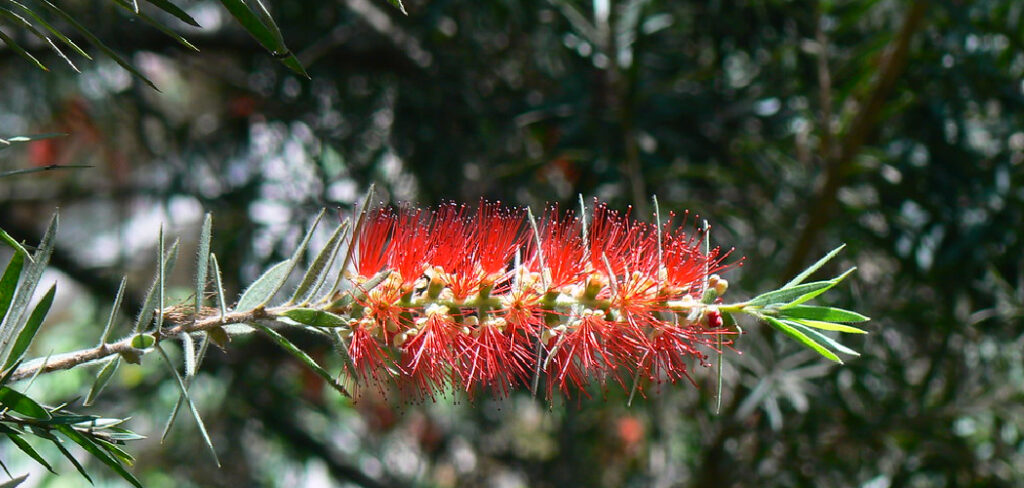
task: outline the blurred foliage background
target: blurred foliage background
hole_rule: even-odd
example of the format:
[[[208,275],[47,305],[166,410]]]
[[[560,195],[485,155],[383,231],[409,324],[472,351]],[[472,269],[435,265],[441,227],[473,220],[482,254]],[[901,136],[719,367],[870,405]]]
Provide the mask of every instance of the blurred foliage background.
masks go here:
[[[225,467],[213,465],[193,424],[180,422],[161,446],[158,436],[176,398],[175,380],[155,364],[124,368],[89,413],[132,416],[131,429],[151,437],[128,447],[140,457],[134,471],[149,486],[633,486],[637,487],[812,486],[1019,486],[1024,480],[1024,242],[1024,4],[1012,0],[874,1],[409,0],[407,17],[385,2],[275,0],[267,4],[309,79],[288,70],[256,43],[212,0],[181,0],[202,29],[152,14],[202,50],[194,54],[105,2],[69,2],[66,8],[155,83],[159,93],[103,56],[68,70],[43,46],[24,41],[53,71],[36,70],[9,49],[0,50],[0,129],[5,134],[70,133],[0,154],[0,171],[68,163],[94,166],[0,179],[0,229],[37,243],[49,215],[60,206],[63,224],[52,266],[62,287],[35,355],[92,345],[124,272],[130,276],[124,316],[132,317],[149,282],[159,222],[192,244],[205,209],[215,213],[214,244],[229,289],[239,291],[269,263],[287,256],[319,207],[349,211],[371,181],[391,200],[424,204],[484,197],[514,204],[574,206],[578,194],[600,198],[644,218],[651,214],[650,195],[657,194],[663,209],[690,209],[713,222],[712,241],[747,257],[744,267],[731,270],[729,299],[739,300],[779,285],[838,242],[850,245],[831,271],[855,264],[860,270],[832,296],[833,304],[872,315],[871,335],[850,343],[864,355],[838,367],[750,324],[727,364],[722,412],[714,413],[714,370],[697,371],[696,386],[668,386],[627,408],[620,393],[550,405],[523,392],[501,402],[484,398],[404,405],[366,393],[355,402],[340,398],[265,339],[236,340],[226,352],[212,352],[192,389]],[[96,371],[80,368],[38,379],[33,392],[56,404],[82,397]],[[65,462],[57,479],[25,460],[32,484],[75,487],[82,481]],[[306,344],[321,360],[338,367],[332,352],[310,340]],[[24,457],[10,446],[1,446],[5,462]],[[178,283],[187,286],[189,266],[179,265]]]

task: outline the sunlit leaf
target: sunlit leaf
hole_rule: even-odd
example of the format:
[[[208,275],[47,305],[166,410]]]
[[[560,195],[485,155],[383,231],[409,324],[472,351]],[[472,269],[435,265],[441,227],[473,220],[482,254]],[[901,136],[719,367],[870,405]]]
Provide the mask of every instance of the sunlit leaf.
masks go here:
[[[829,322],[850,323],[856,323],[868,321],[870,318],[856,312],[837,308],[822,306],[790,305],[779,308],[780,316]]]
[[[781,288],[788,288],[799,284],[833,258],[846,247],[846,244],[842,244],[828,253],[823,257],[800,273]]]
[[[125,469],[123,465],[117,460],[112,457],[102,448],[81,433],[68,426],[57,426],[55,429],[80,446],[87,452],[100,461],[105,464],[124,479],[137,488],[142,488],[141,484],[137,478]]]
[[[4,365],[5,370],[21,359],[23,355],[33,340],[44,319],[49,311],[53,301],[56,289],[56,284],[54,284],[37,304],[27,321],[25,325],[19,333],[9,354]]]
[[[767,316],[762,317],[769,325],[791,337],[807,347],[817,352],[824,357],[842,365],[842,361],[838,356],[828,349],[795,328],[777,319]]]
[[[272,329],[261,324],[254,324],[256,328],[267,334],[270,338],[287,352],[302,362],[314,372],[322,378],[332,387],[344,396],[349,397],[351,396],[345,387],[339,383],[322,367],[318,364],[304,351],[296,346],[286,338]]]
[[[297,322],[314,327],[340,327],[349,324],[345,319],[332,313],[316,309],[299,308],[289,310],[283,315]]]
[[[6,386],[0,386],[0,404],[13,411],[32,418],[37,419],[47,420],[51,418],[50,413],[35,401],[23,394]]]

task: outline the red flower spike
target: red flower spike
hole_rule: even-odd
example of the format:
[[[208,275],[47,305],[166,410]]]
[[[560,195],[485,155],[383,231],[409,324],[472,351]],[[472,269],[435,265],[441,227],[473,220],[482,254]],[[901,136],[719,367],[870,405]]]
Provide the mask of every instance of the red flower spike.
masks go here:
[[[733,264],[722,264],[730,252],[704,251],[706,232],[686,232],[669,221],[659,227],[629,219],[629,212],[619,213],[595,202],[587,237],[582,237],[582,222],[570,212],[560,216],[556,206],[547,210],[535,227],[525,222],[523,210],[505,210],[496,203],[482,202],[474,213],[463,205],[446,204],[429,214],[419,209],[379,209],[370,213],[355,241],[355,286],[384,269],[392,271],[387,279],[362,295],[350,311],[360,319],[351,324],[349,351],[359,377],[377,384],[393,376],[400,388],[422,398],[452,387],[464,390],[471,396],[484,389],[499,397],[508,395],[512,388],[529,385],[538,366],[545,370],[547,393],[585,391],[593,380],[604,386],[610,378],[628,390],[625,380],[636,378],[674,382],[687,377],[694,362],[706,366],[707,351],[732,342],[723,340],[722,315],[713,307],[699,303],[706,285],[723,294],[728,284],[711,276]],[[710,307],[692,324],[684,318],[695,307]],[[537,340],[544,344],[545,355],[536,357]],[[518,253],[519,267],[510,266]]]

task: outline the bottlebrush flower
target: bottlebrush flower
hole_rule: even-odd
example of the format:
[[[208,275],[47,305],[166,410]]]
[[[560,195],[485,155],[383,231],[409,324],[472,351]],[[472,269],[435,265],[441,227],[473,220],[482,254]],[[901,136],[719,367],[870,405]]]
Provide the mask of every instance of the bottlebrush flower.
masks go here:
[[[506,209],[495,203],[482,202],[475,212],[463,205],[445,204],[432,212],[410,209],[378,209],[370,212],[356,233],[354,271],[357,288],[383,271],[387,277],[336,312],[359,318],[351,323],[348,351],[360,377],[370,382],[396,381],[402,390],[432,397],[439,391],[457,387],[471,393],[486,389],[501,397],[516,387],[534,388],[541,379],[549,392],[584,392],[591,383],[608,384],[608,378],[630,390],[627,380],[672,381],[687,378],[691,363],[702,364],[728,330],[699,303],[712,274],[731,266],[723,262],[730,252],[704,251],[706,234],[668,223],[650,225],[596,203],[588,219],[549,208],[538,222],[529,222],[523,209]]]

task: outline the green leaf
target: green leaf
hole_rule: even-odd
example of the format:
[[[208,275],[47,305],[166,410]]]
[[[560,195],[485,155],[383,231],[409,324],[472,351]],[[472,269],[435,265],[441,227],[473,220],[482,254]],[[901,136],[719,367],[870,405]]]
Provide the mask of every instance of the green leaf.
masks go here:
[[[374,184],[371,184],[368,189],[363,201],[355,224],[352,230],[352,237],[349,243],[354,243],[360,234],[370,207],[375,188]],[[340,287],[356,247],[349,244],[339,272],[334,284],[329,293],[327,293],[323,299],[326,301],[331,299],[336,292],[340,291]]]
[[[328,241],[318,254],[306,272],[300,284],[296,289],[290,301],[292,303],[304,304],[309,302],[319,288],[326,277],[326,273],[334,262],[347,226],[347,220],[336,227]]]
[[[308,78],[308,74],[284,43],[279,30],[271,18],[268,26],[263,21],[270,18],[261,2],[257,1],[258,7],[261,11],[259,16],[253,12],[243,0],[220,0],[221,3],[242,26],[267,50],[276,58],[296,73]]]
[[[85,27],[76,21],[74,17],[70,15],[58,7],[49,0],[38,0],[43,4],[69,24],[91,43],[116,62],[120,66],[140,79],[154,90],[160,91],[155,84],[93,34]]]
[[[860,353],[840,343],[834,339],[818,331],[797,322],[791,321],[785,321],[786,324],[802,332],[820,344],[824,347],[828,347],[842,353],[855,356],[860,356]]]
[[[152,27],[163,33],[188,49],[198,52],[200,50],[186,39],[164,25],[138,10],[137,0],[131,0],[131,4],[126,0],[116,0],[114,1],[127,10],[133,12],[135,16],[141,19]]]
[[[831,251],[812,265],[800,273],[781,288],[788,288],[799,284],[833,258],[846,247],[845,243]]]
[[[408,14],[401,0],[388,0],[391,4],[399,10],[402,14],[407,15],[409,15]]]
[[[756,297],[748,302],[748,305],[766,307],[776,307],[780,308],[784,306],[801,304],[814,298],[834,287],[857,268],[852,268],[841,275],[831,280],[802,284],[765,293]]]
[[[21,436],[14,433],[7,433],[7,436],[19,449],[27,454],[52,473],[56,474],[56,473],[48,462],[23,438]]]
[[[47,43],[56,54],[60,57],[76,72],[81,72],[77,67],[52,40],[49,36],[39,30],[31,23],[26,19],[20,15],[5,7],[0,7],[0,15],[11,19],[20,24],[39,39]]]
[[[116,317],[122,301],[126,284],[126,277],[122,277],[119,287],[114,299],[110,314],[103,330],[101,334],[98,346],[99,347],[106,343],[112,330]]]
[[[288,310],[283,315],[302,324],[315,327],[340,327],[348,325],[348,322],[343,318],[332,313],[316,309],[302,308]]]
[[[124,467],[120,462],[112,457],[103,449],[90,440],[89,438],[69,426],[64,425],[55,427],[58,431],[80,446],[91,455],[105,464],[124,479],[137,488],[142,488],[141,483],[129,472]]]
[[[817,352],[824,357],[842,365],[842,360],[831,351],[795,328],[775,318],[768,316],[759,316],[771,326],[795,339],[803,345]]]
[[[805,326],[820,329],[847,333],[862,334],[867,334],[868,331],[848,325],[837,323],[803,319],[794,319],[792,320]]]
[[[143,302],[143,307],[140,311],[133,329],[135,333],[141,332],[150,322],[154,320],[154,314],[162,300],[161,294],[164,274],[174,265],[177,255],[178,243],[176,240],[170,251],[163,255],[162,265],[158,265],[158,270],[152,285],[147,293]],[[156,319],[161,320],[162,316]]]
[[[121,356],[114,356],[110,358],[99,372],[83,404],[85,406],[91,406],[113,376],[120,364]]]
[[[117,458],[122,464],[129,466],[133,465],[135,461],[134,457],[113,443],[100,438],[95,438],[94,441],[102,448]]]
[[[276,343],[280,346],[287,352],[302,362],[314,372],[326,381],[331,386],[340,393],[347,397],[352,397],[345,387],[339,383],[322,367],[318,364],[304,351],[296,346],[286,338],[272,329],[261,324],[252,324],[265,333]]]
[[[0,41],[2,41],[15,53],[36,66],[36,67],[45,71],[49,71],[49,69],[36,58],[3,32],[4,31],[0,30]]]
[[[18,281],[21,273],[26,255],[19,253],[15,253],[12,257],[2,277],[0,277],[0,323],[2,323],[16,293]]]
[[[145,0],[149,3],[174,16],[183,22],[194,27],[202,27],[196,20],[174,4],[165,0]]]
[[[13,411],[32,418],[37,419],[49,420],[51,417],[50,413],[43,407],[27,396],[6,386],[0,386],[0,404]]]
[[[21,3],[14,0],[8,0],[8,2],[16,6],[54,36],[77,53],[87,59],[92,60],[91,56],[70,39],[33,11]],[[60,134],[61,137],[67,134]]]
[[[203,438],[212,455],[217,466],[220,467],[221,465],[211,439],[196,407],[190,396],[182,378],[172,363],[170,359],[160,346],[155,347],[165,361],[168,368],[176,378],[180,394],[185,400],[188,405]]]
[[[131,347],[138,349],[147,349],[154,346],[156,342],[155,336],[151,334],[145,333],[134,335],[131,341]]]
[[[227,308],[220,269],[215,255],[211,252],[210,257],[210,263],[213,276],[216,296],[221,318],[222,321],[227,312]]]
[[[4,365],[5,370],[9,368],[21,359],[23,355],[33,340],[36,334],[51,306],[54,298],[56,287],[56,282],[37,304],[26,323],[18,335]]]
[[[780,317],[786,318],[805,319],[820,321],[846,323],[856,323],[869,321],[870,318],[855,312],[838,308],[822,306],[789,305],[779,308]]]
[[[54,215],[34,255],[31,259],[31,263],[24,272],[21,283],[6,315],[0,325],[0,358],[5,359],[11,346],[11,342],[15,335],[20,333],[27,319],[25,315],[30,299],[34,293],[43,272],[47,266],[55,244],[54,240],[59,221],[58,216]]]
[[[66,137],[68,133],[40,133],[42,134],[22,135],[0,139],[0,151],[8,148],[17,143],[25,143],[29,142],[60,137]],[[21,252],[25,252],[23,248]]]
[[[269,301],[280,288],[286,280],[291,270],[290,264],[290,260],[285,260],[274,265],[252,284],[243,293],[236,306],[235,311],[242,312],[252,310]]]
[[[25,480],[26,481],[29,475],[25,474],[7,481],[0,484],[0,488],[15,488],[22,484]]]
[[[50,440],[65,457],[75,466],[76,470],[92,484],[93,482],[88,473],[78,460],[65,448],[62,441],[48,432],[37,431],[36,435]]]
[[[7,244],[19,254],[23,256],[29,256],[29,254],[25,248],[19,243],[10,236],[7,232],[0,229],[0,240]],[[0,150],[7,146],[0,145]]]
[[[194,286],[195,299],[194,304],[195,312],[195,317],[199,316],[206,290],[206,286],[208,279],[208,270],[210,259],[210,245],[212,229],[212,215],[207,213],[204,219],[198,245],[196,271]]]

